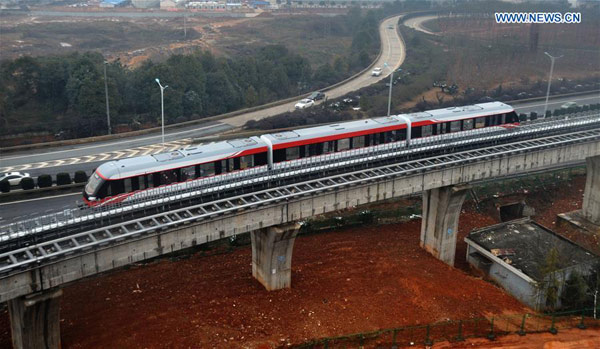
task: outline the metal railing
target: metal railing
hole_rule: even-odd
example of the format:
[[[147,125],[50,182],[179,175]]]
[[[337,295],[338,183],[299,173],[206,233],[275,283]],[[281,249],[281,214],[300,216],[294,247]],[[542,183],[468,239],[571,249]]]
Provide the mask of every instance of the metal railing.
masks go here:
[[[126,239],[133,238],[158,231],[172,228],[188,223],[216,219],[224,215],[267,205],[272,205],[284,200],[295,200],[303,197],[337,189],[362,185],[376,181],[384,180],[473,163],[490,159],[574,144],[600,141],[600,126],[589,130],[582,130],[550,136],[541,137],[526,141],[521,140],[506,144],[496,145],[421,159],[402,162],[369,169],[362,168],[331,176],[294,183],[197,204],[188,207],[145,215],[131,220],[71,234],[57,234],[50,236],[33,235],[26,246],[14,246],[0,253],[0,274],[7,273],[19,268],[25,268],[69,254],[81,252],[99,245],[103,246]],[[325,171],[329,164],[323,164],[321,168],[315,166],[314,171]],[[362,165],[361,158],[346,162]],[[193,196],[201,193],[189,192],[184,195]],[[213,190],[220,191],[220,187],[212,187]]]
[[[511,334],[523,335],[546,332],[555,334],[563,330],[574,329],[600,328],[600,321],[593,316],[593,307],[584,309],[559,312],[548,314],[531,313],[519,314],[507,314],[459,320],[451,320],[423,325],[397,327],[315,339],[299,344],[290,346],[294,348],[335,348],[339,347],[350,348],[360,348],[376,346],[389,347],[431,346],[436,342],[460,342],[470,338],[487,338],[492,340],[499,336]]]
[[[352,167],[358,161],[365,165],[372,163],[378,164],[387,159],[397,160],[414,158],[420,154],[428,155],[437,152],[450,151],[480,144],[493,144],[520,137],[526,139],[578,127],[592,126],[600,122],[600,116],[596,112],[590,111],[571,115],[567,118],[549,121],[539,120],[509,130],[499,127],[487,128],[411,140],[410,146],[403,141],[306,158],[275,164],[273,170],[268,170],[266,166],[257,167],[236,172],[169,185],[138,192],[124,202],[97,207],[80,209],[74,208],[30,219],[12,223],[0,227],[0,243],[31,234],[60,229],[65,229],[70,226],[85,224],[104,219],[131,214],[136,211],[188,199],[195,195],[204,195],[220,191],[227,192],[234,192],[243,188],[268,183],[288,181],[293,177],[305,178],[307,174],[338,169],[342,172],[345,167]]]

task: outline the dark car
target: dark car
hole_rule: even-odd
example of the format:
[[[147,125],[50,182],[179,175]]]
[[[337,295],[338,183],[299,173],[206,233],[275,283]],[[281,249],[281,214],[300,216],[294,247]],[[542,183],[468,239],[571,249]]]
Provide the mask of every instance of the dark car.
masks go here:
[[[320,100],[324,98],[325,98],[325,94],[322,92],[318,92],[318,91],[310,94],[307,98],[315,101]]]

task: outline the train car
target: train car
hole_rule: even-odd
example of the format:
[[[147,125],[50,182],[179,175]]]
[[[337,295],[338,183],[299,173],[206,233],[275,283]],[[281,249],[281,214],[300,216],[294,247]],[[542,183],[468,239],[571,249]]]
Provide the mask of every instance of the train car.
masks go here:
[[[268,146],[258,137],[245,138],[220,142],[163,153],[107,162],[99,166],[90,177],[84,189],[84,202],[89,206],[94,206],[100,204],[121,202],[133,193],[141,191],[187,181],[203,177],[207,177],[267,164],[267,158]]]
[[[367,119],[262,135],[262,136],[218,142],[170,152],[107,162],[98,167],[88,181],[83,194],[85,203],[89,206],[103,205],[122,201],[137,193],[159,187],[170,186],[177,190],[176,184],[191,180],[213,176],[260,166],[270,169],[277,163],[325,154],[395,142],[403,142],[407,145],[414,139],[443,135],[491,127],[513,127],[518,125],[518,118],[513,108],[501,102],[488,103]]]

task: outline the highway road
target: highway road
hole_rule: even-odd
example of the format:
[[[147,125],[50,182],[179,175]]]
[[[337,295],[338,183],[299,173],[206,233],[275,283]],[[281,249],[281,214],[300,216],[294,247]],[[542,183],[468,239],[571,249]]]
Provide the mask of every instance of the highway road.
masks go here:
[[[294,101],[285,104],[233,117],[222,121],[186,127],[166,132],[165,139],[166,143],[164,147],[160,144],[161,134],[156,134],[131,137],[126,139],[33,150],[11,153],[5,156],[0,156],[0,173],[12,171],[26,171],[34,175],[45,173],[50,174],[61,172],[72,172],[76,170],[92,170],[100,163],[110,160],[157,153],[180,148],[191,143],[192,138],[207,136],[216,134],[242,126],[249,120],[256,120],[294,110],[294,104],[298,101]],[[395,16],[382,22],[379,29],[382,42],[382,53],[375,65],[382,67],[385,61],[394,69],[398,68],[405,59],[405,49],[396,26],[400,16]],[[375,83],[390,75],[385,71],[380,77],[372,77],[369,71],[327,92],[328,98],[337,98],[350,92]],[[387,28],[393,25],[393,29]]]

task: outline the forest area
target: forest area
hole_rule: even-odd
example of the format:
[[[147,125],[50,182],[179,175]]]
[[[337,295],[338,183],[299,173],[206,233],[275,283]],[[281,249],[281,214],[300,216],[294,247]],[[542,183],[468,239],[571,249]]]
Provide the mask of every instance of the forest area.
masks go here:
[[[106,71],[112,125],[126,125],[129,130],[155,126],[160,120],[160,90],[155,82],[156,78],[168,86],[164,93],[165,123],[169,124],[221,114],[274,101],[312,91],[337,82],[369,65],[379,49],[378,23],[383,11],[365,11],[354,7],[345,17],[343,29],[352,35],[352,43],[350,49],[328,62],[313,66],[306,58],[281,44],[262,45],[240,56],[227,57],[200,50],[188,55],[173,55],[161,62],[147,61],[135,69],[127,68],[117,60],[105,63],[104,57],[98,52],[75,53],[59,56],[22,57],[0,62],[0,75],[4,82],[0,87],[0,124],[2,128],[0,136],[36,132],[62,132],[64,138],[77,138],[106,134],[107,130],[104,77]]]

